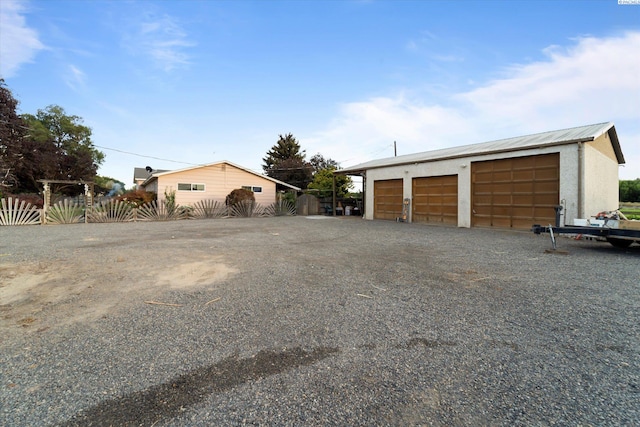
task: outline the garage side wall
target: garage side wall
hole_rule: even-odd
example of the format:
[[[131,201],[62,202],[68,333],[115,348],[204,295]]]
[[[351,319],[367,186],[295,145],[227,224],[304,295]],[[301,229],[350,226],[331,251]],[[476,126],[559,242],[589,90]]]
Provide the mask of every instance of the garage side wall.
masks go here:
[[[581,173],[584,175],[579,167],[580,157],[579,149],[577,144],[558,147],[560,152],[560,203],[563,207],[562,216],[562,225],[573,225],[573,219],[579,218],[580,204],[583,197],[579,194],[581,189],[579,183]]]
[[[584,144],[585,170],[584,213],[586,217],[596,215],[598,212],[616,210],[619,206],[619,166],[612,147],[607,137],[609,135],[605,134],[592,142]]]

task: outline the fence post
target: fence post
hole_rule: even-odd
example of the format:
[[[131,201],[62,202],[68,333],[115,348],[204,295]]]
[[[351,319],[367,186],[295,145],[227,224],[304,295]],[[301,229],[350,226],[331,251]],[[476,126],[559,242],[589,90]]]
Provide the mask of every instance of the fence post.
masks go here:
[[[50,199],[51,195],[50,188],[48,182],[44,182],[43,197],[43,208],[41,216],[41,224],[46,225],[47,223],[47,214],[50,207]]]

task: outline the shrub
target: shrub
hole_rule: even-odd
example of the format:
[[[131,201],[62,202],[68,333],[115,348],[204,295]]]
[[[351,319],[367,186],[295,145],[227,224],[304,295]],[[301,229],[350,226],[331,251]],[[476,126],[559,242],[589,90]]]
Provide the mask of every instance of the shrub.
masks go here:
[[[243,189],[234,189],[230,194],[226,196],[225,203],[228,206],[232,206],[237,204],[246,200],[251,200],[249,201],[255,202],[255,198],[254,194],[251,190]]]
[[[140,189],[137,189],[126,193],[116,198],[117,201],[123,201],[129,204],[133,207],[139,207],[145,204],[157,200],[157,194],[152,192],[148,192]]]

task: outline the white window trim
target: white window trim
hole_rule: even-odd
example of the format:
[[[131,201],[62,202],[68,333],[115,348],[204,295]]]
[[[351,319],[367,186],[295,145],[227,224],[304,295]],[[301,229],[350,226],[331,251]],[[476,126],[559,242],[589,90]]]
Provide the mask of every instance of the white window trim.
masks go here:
[[[262,186],[257,186],[246,185],[242,186],[243,189],[247,189],[255,193],[262,193],[264,187]],[[260,191],[256,191],[259,187]]]
[[[198,192],[202,192],[206,191],[206,184],[202,183],[201,183],[200,183],[178,182],[180,183],[177,183],[176,187],[178,190],[176,191],[186,192],[190,192],[194,191]],[[179,189],[180,185],[184,185],[187,184],[191,186],[191,189],[187,190],[183,190]],[[194,186],[202,186],[203,188],[202,190],[194,189]]]

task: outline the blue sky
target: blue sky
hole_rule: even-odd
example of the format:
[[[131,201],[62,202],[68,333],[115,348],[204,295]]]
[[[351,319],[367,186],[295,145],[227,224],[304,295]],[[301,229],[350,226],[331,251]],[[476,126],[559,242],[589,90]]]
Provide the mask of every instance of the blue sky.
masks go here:
[[[293,133],[309,157],[319,152],[346,167],[374,159],[393,156],[393,141],[397,141],[398,155],[609,121],[615,122],[627,164],[619,169],[621,179],[640,178],[640,5],[619,5],[617,0],[583,1],[378,1],[374,0],[276,1],[187,0],[183,1],[111,1],[3,0],[0,4],[0,74],[20,103],[20,113],[33,113],[52,104],[61,105],[68,114],[80,116],[93,131],[93,142],[107,157],[98,173],[132,184],[134,166],[172,170],[226,159],[261,173],[262,159],[281,134]]]

